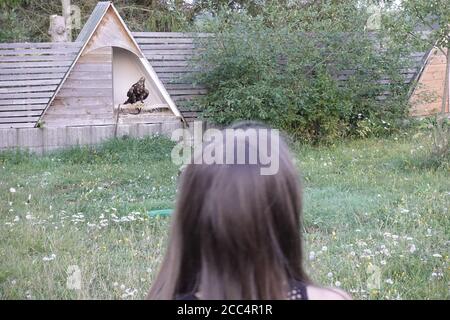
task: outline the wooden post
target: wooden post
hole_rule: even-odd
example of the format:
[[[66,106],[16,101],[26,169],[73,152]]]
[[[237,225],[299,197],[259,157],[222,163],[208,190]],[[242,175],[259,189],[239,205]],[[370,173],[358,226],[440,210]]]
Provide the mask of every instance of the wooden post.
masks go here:
[[[450,51],[447,47],[446,58],[446,70],[445,75],[444,90],[442,100],[441,109],[441,113],[442,117],[444,117],[446,112],[447,102],[449,101],[450,95],[450,88],[449,84],[450,78],[449,80],[450,74]]]
[[[443,154],[449,150],[449,142],[448,131],[444,129],[443,121],[446,116],[446,111],[447,103],[448,101],[449,110],[450,112],[450,48],[447,47],[446,56],[446,68],[445,75],[444,90],[442,98],[441,111],[436,115],[437,119],[437,124],[435,128],[435,147],[439,155]],[[447,37],[450,38],[450,36]]]
[[[61,0],[63,9],[62,11],[65,23],[65,28],[67,33],[68,41],[72,41],[72,30],[71,7],[70,0]]]
[[[118,137],[117,136],[117,130],[119,118],[121,106],[121,104],[119,104],[117,110],[117,114],[115,123],[114,132],[114,138]]]
[[[51,41],[54,42],[67,42],[69,38],[68,39],[68,34],[66,30],[65,20],[64,17],[56,15],[51,15],[50,18],[50,24],[49,28],[48,33],[51,37]]]
[[[447,112],[450,112],[450,84],[449,86],[450,78],[450,47],[447,46],[447,61],[446,72],[445,76],[447,77]],[[450,41],[450,36],[448,38]]]

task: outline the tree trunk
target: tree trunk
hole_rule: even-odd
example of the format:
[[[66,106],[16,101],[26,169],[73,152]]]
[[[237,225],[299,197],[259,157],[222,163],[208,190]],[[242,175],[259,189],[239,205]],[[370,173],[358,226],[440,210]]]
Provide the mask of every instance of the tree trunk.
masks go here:
[[[71,7],[70,0],[61,0],[62,6],[62,11],[65,22],[66,30],[68,41],[72,41],[72,27],[73,29],[71,18]]]
[[[52,15],[51,17],[50,15],[50,24],[49,28],[48,33],[51,37],[51,41],[54,42],[67,42],[68,40],[68,35],[66,31],[65,21],[64,17],[56,15]]]
[[[448,48],[447,47],[446,58],[446,67],[445,82],[443,95],[442,99],[441,110],[441,116],[444,117],[446,112],[446,108],[450,95],[450,88],[449,84],[450,78],[449,80],[450,74],[450,49]]]
[[[442,97],[441,112],[437,115],[435,131],[435,140],[434,144],[436,149],[435,152],[440,156],[448,152],[449,144],[449,132],[444,126],[444,119],[447,117],[446,112],[447,102],[450,110],[450,84],[449,86],[450,78],[450,48],[447,48],[446,55],[446,69],[444,89],[443,95]]]

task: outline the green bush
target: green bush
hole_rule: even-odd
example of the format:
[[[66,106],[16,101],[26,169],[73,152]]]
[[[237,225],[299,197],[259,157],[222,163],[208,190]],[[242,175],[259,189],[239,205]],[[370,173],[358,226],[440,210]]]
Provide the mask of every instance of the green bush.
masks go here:
[[[268,6],[262,14],[255,17],[242,12],[221,12],[205,29],[215,36],[199,40],[198,45],[206,49],[192,60],[193,66],[201,71],[195,77],[195,81],[206,85],[208,94],[196,102],[203,112],[203,116],[216,123],[226,125],[238,120],[259,120],[286,131],[299,139],[313,142],[330,140],[351,135],[362,136],[391,132],[402,117],[407,114],[406,94],[407,89],[398,70],[408,67],[408,46],[388,39],[382,29],[374,33],[364,31],[364,24],[367,18],[364,10],[358,10],[354,1],[343,2],[348,10],[338,7],[343,5],[336,4],[329,16],[308,20],[319,9],[313,6],[297,10],[286,10],[276,6]],[[384,100],[377,99],[382,95]]]

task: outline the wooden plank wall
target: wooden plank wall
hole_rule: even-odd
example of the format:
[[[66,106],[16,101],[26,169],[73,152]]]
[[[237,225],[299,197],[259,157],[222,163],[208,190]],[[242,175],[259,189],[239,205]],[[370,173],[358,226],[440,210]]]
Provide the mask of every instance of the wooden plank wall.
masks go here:
[[[57,95],[42,118],[43,125],[53,127],[58,126],[81,125],[97,125],[114,124],[115,120],[113,112],[112,64],[112,47],[98,49],[81,56],[76,64],[68,76]]]
[[[62,44],[48,43],[18,43],[16,44],[0,44],[0,128],[19,127],[34,127],[43,110],[81,47],[81,43],[66,43]],[[115,123],[112,98],[111,48],[95,50],[82,57],[69,76],[61,91],[43,117],[44,126],[85,125],[102,125]],[[206,94],[205,86],[194,84],[187,78],[196,71],[189,64],[189,59],[199,52],[196,39],[212,35],[208,34],[191,33],[137,32],[133,35],[170,95],[185,118],[190,122],[198,116],[198,107],[187,104],[191,100]],[[411,83],[415,78],[425,53],[415,53],[410,58],[416,66],[398,71],[405,76],[405,83]],[[353,71],[348,69],[337,76],[339,80],[346,81]],[[384,79],[388,90],[378,99],[383,100],[389,95],[388,85],[390,79]],[[423,110],[430,110],[426,105]],[[132,120],[124,118],[124,122]]]
[[[411,97],[411,102],[412,108],[410,113],[414,116],[423,116],[433,114],[439,112],[441,108],[445,80],[446,62],[446,56],[441,51],[434,49],[430,56],[426,65],[418,81],[418,84]],[[449,106],[447,102],[446,112],[449,112]]]
[[[84,145],[96,145],[114,137],[115,129],[115,125],[107,125],[103,126],[78,126],[56,127],[30,128],[18,128],[0,129],[0,152],[8,150],[17,149],[27,150],[39,154],[47,153],[58,149],[69,148],[73,146]],[[182,122],[178,121],[148,124],[120,124],[117,128],[117,137],[128,136],[138,138],[158,134],[170,137],[173,131],[183,127]]]
[[[36,123],[53,94],[57,86],[61,81],[75,58],[81,47],[81,43],[2,43],[0,46],[0,128],[30,127],[34,127]]]
[[[203,38],[212,36],[211,34],[191,33],[163,32],[135,32],[133,35],[174,101],[177,105],[184,117],[190,122],[198,116],[198,109],[194,106],[185,105],[188,101],[206,94],[206,90],[205,86],[199,85],[194,86],[188,79],[189,76],[196,72],[189,64],[190,59],[202,49],[195,46],[200,42],[195,40],[199,37]],[[405,84],[412,84],[423,62],[427,52],[415,52],[408,57],[411,67],[399,70],[399,74],[403,77]],[[348,80],[355,71],[350,69],[341,71],[335,77],[343,83]],[[381,83],[386,85],[386,90],[376,99],[384,100],[390,95],[389,86],[391,80],[387,77],[380,80]]]
[[[426,56],[426,52],[412,52],[408,58],[409,67],[400,69],[398,71],[399,76],[401,76],[403,83],[406,84],[412,85],[421,67],[425,62]],[[392,82],[390,78],[387,75],[378,80],[379,84],[385,85],[385,89],[376,99],[380,101],[386,100],[391,94],[389,86]],[[341,70],[336,76],[337,80],[344,84],[355,72],[355,70],[349,69],[347,70]]]

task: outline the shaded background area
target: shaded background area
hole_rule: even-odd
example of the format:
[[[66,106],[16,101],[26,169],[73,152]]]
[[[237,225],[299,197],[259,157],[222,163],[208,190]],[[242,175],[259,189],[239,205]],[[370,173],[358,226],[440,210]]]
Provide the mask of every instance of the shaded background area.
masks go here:
[[[185,31],[190,29],[195,23],[212,15],[224,6],[234,10],[245,8],[250,14],[257,15],[263,6],[262,1],[243,0],[237,1],[178,0],[171,1],[157,0],[116,0],[114,4],[130,29],[134,31]],[[47,33],[49,25],[49,16],[55,14],[62,15],[62,5],[60,0],[0,0],[0,42],[21,42],[28,41],[32,42],[51,41]],[[85,23],[98,1],[94,0],[72,0],[71,3],[79,7],[81,12],[81,27]],[[74,30],[74,39],[81,30]]]

